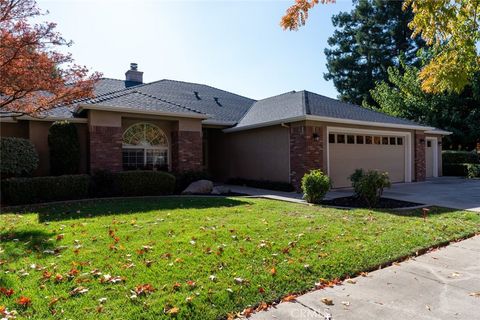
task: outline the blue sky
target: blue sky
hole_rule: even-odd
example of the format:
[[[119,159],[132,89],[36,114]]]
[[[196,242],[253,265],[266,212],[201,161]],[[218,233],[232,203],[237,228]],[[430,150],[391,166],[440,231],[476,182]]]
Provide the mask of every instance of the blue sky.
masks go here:
[[[352,7],[351,1],[339,0],[334,4],[318,6],[311,14],[307,25],[296,32],[283,31],[279,25],[280,19],[286,9],[293,1],[195,1],[99,0],[95,1],[67,0],[38,0],[39,7],[51,13],[44,20],[56,22],[63,36],[74,41],[74,45],[69,49],[77,63],[103,73],[106,77],[123,79],[130,62],[137,62],[146,82],[162,79],[172,79],[206,84],[253,98],[259,99],[293,90],[309,90],[335,98],[337,94],[332,82],[323,80],[323,74],[326,70],[324,50],[328,38],[334,31],[331,21],[332,15],[340,11],[349,11]]]

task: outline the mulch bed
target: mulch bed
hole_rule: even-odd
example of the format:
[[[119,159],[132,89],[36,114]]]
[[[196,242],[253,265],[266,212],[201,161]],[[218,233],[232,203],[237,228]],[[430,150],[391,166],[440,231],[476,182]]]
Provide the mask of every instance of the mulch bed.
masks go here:
[[[332,206],[348,207],[355,208],[369,208],[367,204],[363,200],[358,198],[354,196],[349,196],[347,197],[343,197],[330,200],[322,200],[321,204]],[[378,204],[373,208],[391,209],[400,208],[419,206],[423,204],[410,202],[388,198],[381,198]]]

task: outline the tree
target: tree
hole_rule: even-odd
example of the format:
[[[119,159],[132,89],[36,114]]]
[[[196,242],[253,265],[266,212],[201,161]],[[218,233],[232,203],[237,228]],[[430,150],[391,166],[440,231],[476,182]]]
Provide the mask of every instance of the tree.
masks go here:
[[[56,24],[47,22],[36,24],[29,23],[32,18],[37,18],[43,14],[37,6],[35,0],[0,0],[0,117],[28,115],[36,116],[49,109],[61,104],[68,104],[77,99],[93,96],[93,84],[101,74],[95,73],[89,76],[87,68],[74,64],[71,54],[65,54],[57,51],[61,48],[72,44],[61,37],[59,33],[55,31]]]
[[[413,35],[420,35],[428,45],[432,45],[435,50],[433,59],[420,72],[421,86],[424,91],[432,93],[451,92],[461,92],[473,78],[476,72],[480,71],[480,54],[477,49],[480,39],[479,25],[480,21],[480,0],[405,0],[404,9],[411,8],[414,14],[413,19],[409,25],[414,31]],[[294,4],[287,10],[281,21],[281,25],[284,29],[296,30],[306,22],[310,10],[317,4],[335,2],[330,0],[296,0]]]
[[[400,67],[389,67],[388,72],[388,81],[380,82],[371,92],[373,98],[378,105],[381,111],[391,115],[413,120],[417,122],[445,129],[453,132],[452,136],[445,137],[445,149],[474,149],[476,142],[480,140],[480,85],[480,75],[460,94],[435,94],[427,93],[422,90],[419,74],[421,73],[420,68],[406,65],[402,60]]]
[[[326,80],[333,80],[335,86],[340,94],[340,99],[361,105],[365,101],[370,104],[374,103],[370,96],[369,91],[374,88],[376,81],[387,80],[387,67],[398,64],[398,57],[400,53],[404,53],[406,61],[410,64],[416,62],[416,52],[424,43],[420,40],[416,41],[411,38],[412,33],[407,26],[412,17],[411,11],[403,11],[401,2],[381,0],[354,0],[355,7],[350,13],[344,12],[332,17],[333,24],[337,29],[327,41],[331,48],[325,49],[328,71],[324,76]]]

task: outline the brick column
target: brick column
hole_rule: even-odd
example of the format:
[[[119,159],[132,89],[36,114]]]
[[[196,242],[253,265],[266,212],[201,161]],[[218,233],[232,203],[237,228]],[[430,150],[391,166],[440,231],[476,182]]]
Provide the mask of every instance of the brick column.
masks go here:
[[[200,131],[172,131],[171,135],[172,145],[171,143],[172,165],[172,171],[176,172],[191,171],[202,171],[202,136]]]
[[[303,125],[290,128],[290,172],[291,182],[297,191],[301,191],[301,180],[304,174],[310,170],[315,169],[323,169],[323,132],[321,127],[318,127]]]
[[[89,126],[90,154],[90,172],[94,172],[96,170],[108,170],[113,172],[122,170],[122,127],[93,126]]]
[[[426,154],[425,135],[422,133],[415,132],[415,143],[414,141],[415,149],[415,156],[414,158],[415,162],[414,166],[415,170],[415,181],[425,181],[426,177]]]

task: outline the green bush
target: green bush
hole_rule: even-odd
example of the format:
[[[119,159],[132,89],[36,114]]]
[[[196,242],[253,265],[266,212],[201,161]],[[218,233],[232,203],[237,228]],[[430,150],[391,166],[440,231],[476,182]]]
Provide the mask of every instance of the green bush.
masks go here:
[[[319,203],[323,199],[325,195],[329,190],[331,186],[330,178],[326,175],[320,170],[311,170],[310,172],[305,174],[302,178],[301,185],[305,200],[310,203]]]
[[[28,204],[33,203],[53,201],[80,199],[88,197],[89,186],[90,182],[90,176],[86,175],[64,175],[62,176],[39,177],[29,178],[13,178],[2,180],[1,185],[2,202],[11,205]]]
[[[20,138],[10,137],[5,137],[0,139],[0,171],[3,176],[23,176],[31,174],[38,166],[39,158],[34,146],[29,140]]]
[[[180,193],[184,190],[193,182],[200,180],[211,180],[211,177],[209,173],[205,171],[186,171],[184,172],[174,173],[175,179],[176,177],[175,193]]]
[[[126,171],[115,173],[114,184],[119,194],[123,196],[137,196],[160,195],[173,194],[175,187],[175,177],[168,173],[160,171],[144,171],[139,170],[135,171]]]
[[[468,173],[468,168],[466,163],[452,163],[454,164],[443,163],[443,175],[446,176],[459,176],[466,177]]]
[[[474,163],[480,163],[480,159],[478,154],[474,151],[470,152],[466,151],[453,151],[447,150],[449,151],[443,151],[442,154],[442,160],[444,164],[453,164]]]
[[[295,190],[293,186],[289,182],[284,182],[265,180],[254,180],[239,178],[232,178],[228,180],[228,184],[237,185],[248,186],[250,187],[271,190],[289,192],[291,192]]]
[[[50,154],[50,169],[52,175],[75,174],[79,172],[80,154],[80,146],[77,131],[75,125],[66,121],[59,122],[54,122],[49,129],[48,141]]]
[[[473,164],[469,163],[471,164],[466,164],[467,168],[467,177],[470,178],[476,178],[480,177],[480,164]]]
[[[379,172],[374,170],[370,170],[366,172],[362,169],[356,169],[354,173],[350,177],[354,191],[357,197],[364,201],[366,205],[370,208],[376,206],[381,197],[383,193],[384,188],[392,186],[391,185],[387,172]]]
[[[108,170],[97,170],[92,173],[91,179],[91,187],[90,191],[92,196],[97,197],[104,197],[113,196],[117,193],[115,185],[115,174]]]

